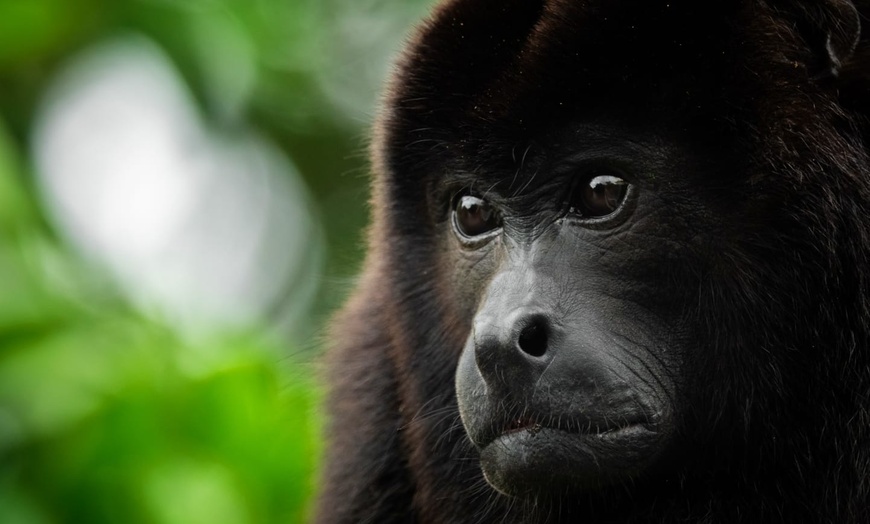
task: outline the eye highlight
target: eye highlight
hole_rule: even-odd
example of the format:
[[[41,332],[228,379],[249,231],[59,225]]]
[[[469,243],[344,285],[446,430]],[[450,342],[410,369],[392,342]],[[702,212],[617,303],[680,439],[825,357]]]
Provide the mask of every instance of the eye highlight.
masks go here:
[[[578,215],[583,218],[598,218],[605,217],[617,211],[625,199],[630,185],[623,179],[613,175],[599,175],[584,180],[575,187],[569,199],[569,212]]]
[[[479,197],[466,194],[456,199],[453,208],[453,218],[456,230],[464,237],[471,239],[482,236],[501,227],[502,223],[500,215],[487,201]]]

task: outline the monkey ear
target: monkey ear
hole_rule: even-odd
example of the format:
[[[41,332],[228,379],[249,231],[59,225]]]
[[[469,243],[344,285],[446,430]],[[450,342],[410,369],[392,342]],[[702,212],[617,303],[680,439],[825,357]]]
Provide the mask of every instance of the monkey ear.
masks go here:
[[[828,55],[829,75],[836,77],[843,66],[852,55],[859,42],[861,29],[861,24],[859,12],[851,0],[827,0],[832,16],[829,25],[825,46]]]
[[[819,60],[813,66],[814,79],[821,80],[836,78],[854,52],[860,39],[861,27],[860,15],[852,0],[823,0],[810,7],[805,5],[802,9],[806,26],[806,36],[808,43]]]

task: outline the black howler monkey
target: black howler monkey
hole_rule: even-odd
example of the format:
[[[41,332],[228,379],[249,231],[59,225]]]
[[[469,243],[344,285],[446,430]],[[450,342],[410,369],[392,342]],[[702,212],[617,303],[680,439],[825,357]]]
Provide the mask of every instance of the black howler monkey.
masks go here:
[[[870,43],[861,35],[861,23],[870,12],[867,0],[450,0],[435,8],[403,55],[376,128],[373,211],[368,258],[357,290],[336,321],[330,360],[332,387],[328,454],[317,518],[320,523],[799,522],[870,523],[870,159]]]

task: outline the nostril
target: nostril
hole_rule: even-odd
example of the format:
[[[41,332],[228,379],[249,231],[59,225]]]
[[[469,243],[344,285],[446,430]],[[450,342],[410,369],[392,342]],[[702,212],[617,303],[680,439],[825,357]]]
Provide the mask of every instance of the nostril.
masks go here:
[[[544,355],[548,348],[548,330],[544,322],[539,319],[535,319],[522,329],[518,338],[518,346],[524,352],[535,357],[540,357]]]

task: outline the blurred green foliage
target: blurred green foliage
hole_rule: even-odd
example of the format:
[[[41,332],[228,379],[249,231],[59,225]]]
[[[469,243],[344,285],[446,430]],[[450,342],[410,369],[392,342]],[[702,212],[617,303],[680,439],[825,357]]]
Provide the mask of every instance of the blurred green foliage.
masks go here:
[[[1,0],[0,5],[0,524],[82,523],[262,523],[303,521],[315,488],[321,419],[318,409],[320,391],[311,362],[302,361],[280,343],[257,332],[181,335],[132,308],[113,286],[76,257],[53,232],[34,187],[28,155],[31,124],[47,84],[68,58],[92,43],[126,31],[148,35],[169,53],[195,94],[203,114],[214,127],[252,126],[271,137],[299,168],[317,201],[330,249],[315,314],[319,323],[343,299],[362,256],[361,231],[366,219],[365,130],[374,111],[375,93],[407,26],[423,12],[428,0]]]
[[[0,335],[0,522],[30,524],[61,522],[221,523],[302,522],[313,487],[319,444],[318,390],[301,362],[289,371],[278,366],[275,345],[252,333],[187,339],[125,307],[124,303],[46,235],[26,192],[20,189],[20,173],[8,140],[0,139]]]

